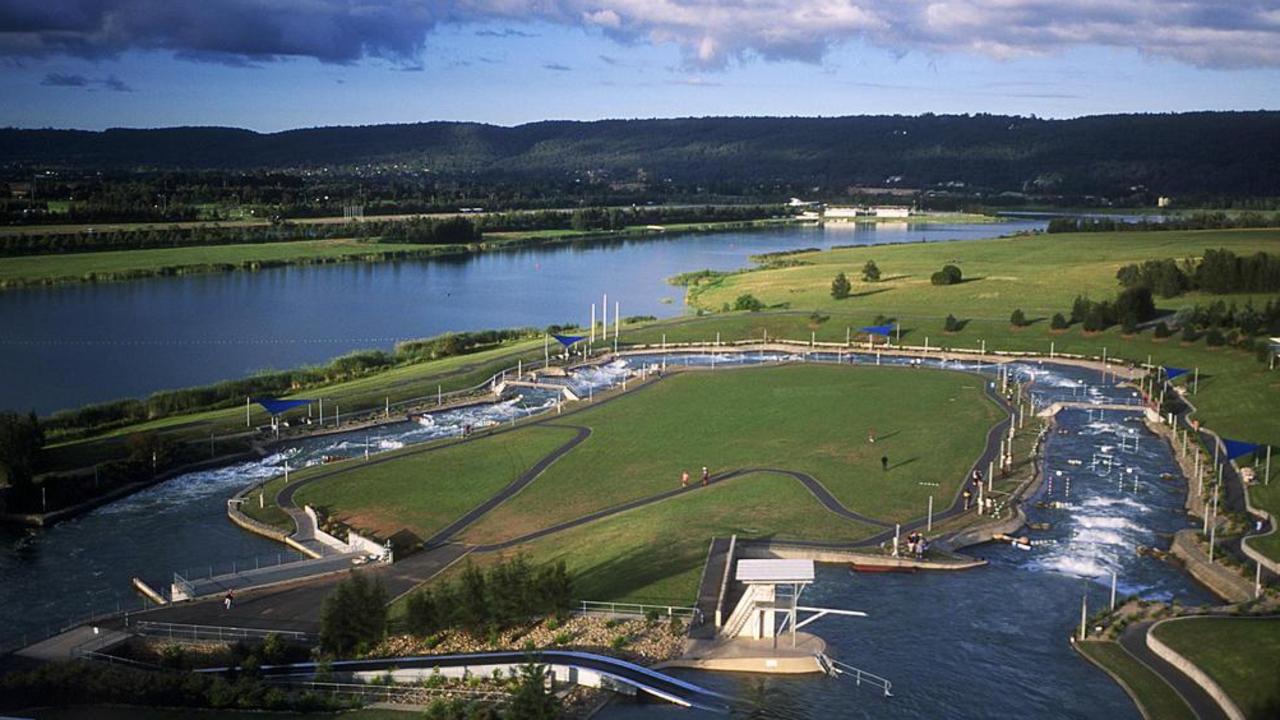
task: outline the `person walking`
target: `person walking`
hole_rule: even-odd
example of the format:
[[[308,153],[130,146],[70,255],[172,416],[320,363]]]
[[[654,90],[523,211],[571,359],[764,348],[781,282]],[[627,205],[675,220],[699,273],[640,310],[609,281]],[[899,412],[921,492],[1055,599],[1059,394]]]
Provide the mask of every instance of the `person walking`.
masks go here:
[[[972,494],[968,488],[965,488],[962,494],[964,504],[963,508],[966,512],[969,508]]]
[[[229,590],[224,598],[224,603],[225,609],[229,611],[232,607],[233,603],[233,591]]]
[[[886,454],[881,457],[882,470],[886,471],[888,470],[889,460]]]
[[[689,474],[686,469],[685,471],[682,471],[681,480],[681,488],[688,488]]]
[[[709,483],[709,470],[705,465],[702,469],[702,474],[701,476],[702,484],[705,488]]]

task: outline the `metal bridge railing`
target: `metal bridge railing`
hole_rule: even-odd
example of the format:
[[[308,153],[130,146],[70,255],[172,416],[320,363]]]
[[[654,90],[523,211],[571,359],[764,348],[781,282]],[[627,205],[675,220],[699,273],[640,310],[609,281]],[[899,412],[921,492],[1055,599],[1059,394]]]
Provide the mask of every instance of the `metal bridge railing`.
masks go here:
[[[274,634],[284,639],[299,642],[310,642],[315,638],[311,634],[299,631],[221,626],[186,624],[149,621],[135,621],[127,625],[135,633],[151,637],[162,637],[177,640],[214,640],[223,641],[249,639],[260,640]]]

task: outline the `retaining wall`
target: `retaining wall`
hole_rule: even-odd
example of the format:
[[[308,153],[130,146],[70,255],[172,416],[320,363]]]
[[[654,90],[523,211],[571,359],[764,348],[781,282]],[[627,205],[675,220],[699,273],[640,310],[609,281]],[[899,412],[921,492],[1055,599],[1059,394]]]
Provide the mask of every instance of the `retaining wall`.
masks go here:
[[[1186,675],[1204,690],[1221,708],[1230,720],[1247,720],[1245,715],[1223,689],[1211,678],[1195,664],[1175,651],[1156,636],[1156,630],[1164,624],[1188,619],[1186,618],[1172,618],[1159,621],[1149,628],[1146,634],[1146,644],[1151,651]]]

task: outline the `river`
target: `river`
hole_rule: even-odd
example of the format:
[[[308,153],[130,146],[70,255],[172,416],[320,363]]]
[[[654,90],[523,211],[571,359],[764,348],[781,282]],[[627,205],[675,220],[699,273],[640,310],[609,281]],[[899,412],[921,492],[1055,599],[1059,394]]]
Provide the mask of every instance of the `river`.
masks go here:
[[[675,316],[683,312],[682,291],[665,280],[681,272],[705,268],[728,271],[749,265],[749,255],[797,248],[972,239],[1044,228],[1044,220],[1019,219],[996,223],[952,224],[837,224],[710,234],[684,234],[486,253],[471,256],[374,264],[348,264],[284,267],[258,271],[0,291],[0,407],[44,413],[85,404],[240,377],[262,369],[283,369],[321,362],[354,349],[392,346],[397,339],[427,337],[442,332],[588,322],[590,305],[607,292],[625,315]]]

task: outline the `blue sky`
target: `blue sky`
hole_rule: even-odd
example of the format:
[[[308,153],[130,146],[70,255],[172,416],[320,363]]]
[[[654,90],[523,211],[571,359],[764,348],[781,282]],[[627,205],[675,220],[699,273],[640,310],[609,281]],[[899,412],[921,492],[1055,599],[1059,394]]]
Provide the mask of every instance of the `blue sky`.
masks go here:
[[[299,0],[296,14],[257,15],[263,5],[289,5],[292,1],[224,0],[235,21],[203,15],[172,0],[159,20],[146,0],[44,0],[6,0],[0,24],[0,126],[99,128],[122,126],[225,125],[272,131],[298,127],[435,120],[472,120],[507,125],[540,120],[721,115],[827,115],[991,112],[1066,117],[1100,113],[1280,109],[1280,3],[1242,3],[1255,11],[1247,17],[1187,14],[1161,25],[1146,2],[1074,3],[1007,0],[977,0],[948,4],[940,22],[938,4],[901,0],[916,13],[893,27],[867,13],[894,11],[885,1],[757,0],[758,12],[727,16],[720,0],[595,3],[559,0],[520,13],[521,0],[463,2],[467,10],[415,11],[412,0]],[[378,15],[359,14],[360,5],[378,6]],[[809,3],[822,17],[796,14]],[[1134,33],[1124,29],[1137,21],[1150,24]],[[1010,17],[1009,7],[1022,5],[1024,12]],[[1131,17],[1114,9],[1130,4]],[[999,31],[979,30],[999,21]]]

